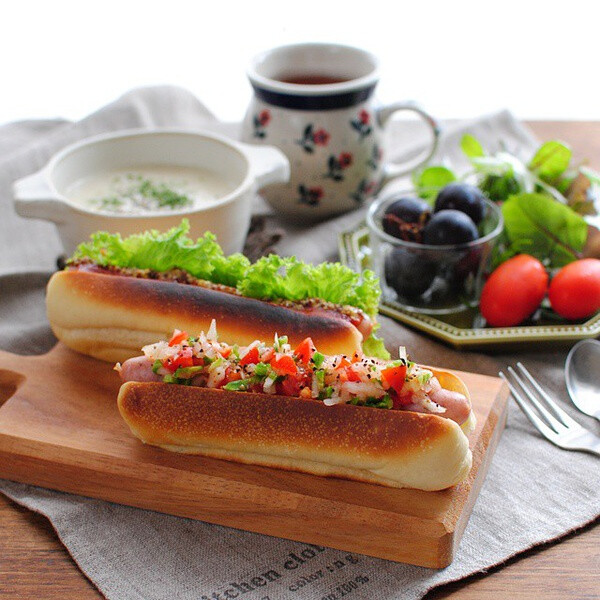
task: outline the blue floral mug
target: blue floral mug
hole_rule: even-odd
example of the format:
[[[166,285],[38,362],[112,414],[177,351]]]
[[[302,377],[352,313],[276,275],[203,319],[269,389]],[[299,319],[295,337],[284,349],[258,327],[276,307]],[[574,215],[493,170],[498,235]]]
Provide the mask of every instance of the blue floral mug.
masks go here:
[[[247,142],[274,145],[281,149],[291,162],[291,177],[289,183],[268,185],[261,192],[275,210],[287,216],[316,220],[355,209],[376,193],[387,180],[406,174],[428,160],[436,150],[440,129],[434,118],[413,102],[400,102],[385,106],[377,105],[373,94],[378,81],[378,61],[371,53],[353,47],[331,44],[310,43],[286,46],[267,51],[253,58],[247,74],[255,92],[243,122],[242,138]],[[398,111],[415,111],[432,131],[431,144],[420,155],[402,164],[384,162],[384,130],[391,116]]]

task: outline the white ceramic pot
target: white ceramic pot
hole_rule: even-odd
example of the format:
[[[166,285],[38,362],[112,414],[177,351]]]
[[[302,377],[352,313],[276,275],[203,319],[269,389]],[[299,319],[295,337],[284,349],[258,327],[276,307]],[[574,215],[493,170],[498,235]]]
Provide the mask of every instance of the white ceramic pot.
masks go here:
[[[94,232],[100,230],[119,233],[124,236],[150,229],[164,230],[179,224],[184,217],[190,221],[190,236],[197,237],[208,231],[215,233],[226,254],[241,251],[249,228],[252,201],[256,190],[268,184],[285,182],[289,177],[289,162],[278,149],[268,146],[261,147],[239,143],[211,133],[200,133],[178,130],[163,130],[141,131],[137,130],[97,136],[67,147],[55,155],[42,170],[16,182],[13,187],[15,209],[20,216],[48,220],[56,224],[65,252],[70,256],[79,243],[86,240]],[[69,200],[67,191],[73,182],[94,174],[115,169],[133,169],[149,165],[172,166],[207,169],[221,175],[236,186],[232,192],[206,207],[131,215],[100,213]]]

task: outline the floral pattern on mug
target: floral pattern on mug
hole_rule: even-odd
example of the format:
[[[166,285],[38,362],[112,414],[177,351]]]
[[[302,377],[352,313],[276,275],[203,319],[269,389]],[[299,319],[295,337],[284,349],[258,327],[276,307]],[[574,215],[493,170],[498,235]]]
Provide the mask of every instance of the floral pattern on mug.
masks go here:
[[[383,156],[383,152],[381,148],[380,148],[378,144],[374,144],[371,154],[371,158],[366,162],[373,170],[377,170],[381,163]]]
[[[266,128],[271,120],[271,114],[268,109],[264,109],[259,113],[254,115],[253,121],[254,129],[254,137],[260,138],[262,139],[266,137]]]
[[[298,193],[300,197],[297,202],[301,203],[306,204],[310,206],[314,206],[318,205],[323,196],[323,189],[320,187],[311,187],[307,188],[303,183],[298,186]]]
[[[370,135],[372,131],[371,120],[371,116],[369,112],[365,109],[361,109],[356,118],[350,121],[352,128],[356,130],[359,134],[359,139],[362,140],[366,137]]]
[[[327,165],[328,167],[328,172],[323,176],[332,179],[335,181],[344,181],[344,176],[343,171],[353,164],[353,155],[348,152],[342,152],[337,157],[334,155],[330,155]]]
[[[328,131],[322,128],[315,131],[313,124],[307,124],[304,130],[302,138],[295,141],[303,148],[303,150],[308,153],[313,153],[316,145],[326,147],[331,137]]]
[[[375,190],[376,186],[376,182],[373,180],[362,179],[354,192],[349,196],[352,198],[358,203],[364,202]]]

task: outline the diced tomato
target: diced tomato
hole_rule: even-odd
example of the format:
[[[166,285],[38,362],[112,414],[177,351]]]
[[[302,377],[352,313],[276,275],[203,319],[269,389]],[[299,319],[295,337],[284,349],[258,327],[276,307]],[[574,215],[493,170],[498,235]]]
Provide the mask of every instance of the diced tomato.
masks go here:
[[[399,394],[404,386],[407,369],[406,365],[399,365],[401,366],[390,367],[381,371],[382,381],[397,392]]]
[[[346,359],[346,358],[342,356],[340,359],[339,363],[337,363],[336,369],[342,369],[351,365],[351,362]]]
[[[231,347],[227,347],[219,350],[220,355],[224,358],[228,358],[232,351]]]
[[[346,377],[348,381],[353,382],[361,381],[360,380],[360,376],[355,372],[353,368],[350,367],[346,367],[344,371]]]
[[[294,397],[298,397],[300,392],[300,380],[296,377],[291,376],[287,376],[284,380],[276,384],[276,389],[277,393],[282,395]]]
[[[407,394],[403,396],[399,396],[395,391],[391,390],[391,395],[393,402],[393,409],[401,409],[413,403],[413,394],[411,393]]]
[[[271,359],[270,364],[273,369],[280,375],[295,375],[298,370],[296,364],[291,356],[286,354],[281,355],[276,355]]]
[[[241,379],[241,374],[228,367],[225,372],[223,379],[219,383],[217,387],[220,388],[224,387],[227,383]]]
[[[190,355],[180,355],[172,359],[167,359],[162,362],[164,368],[174,373],[179,367],[190,367],[194,365],[193,357]]]
[[[188,334],[186,332],[176,329],[175,328],[173,335],[168,344],[171,347],[177,345],[181,343],[186,339],[188,338]]]
[[[269,362],[274,355],[275,353],[273,349],[274,348],[268,348],[262,353],[261,357],[261,361],[264,362]]]
[[[258,347],[254,346],[242,357],[239,363],[242,366],[249,364],[259,364],[259,356]]]
[[[363,357],[362,353],[356,352],[355,352],[352,358],[351,362],[354,363],[361,361]]]
[[[311,338],[307,337],[300,343],[294,352],[299,361],[306,365],[307,365],[312,357],[316,350],[313,342]]]
[[[204,357],[198,357],[194,356],[192,359],[193,363],[193,366],[205,365],[204,359]]]

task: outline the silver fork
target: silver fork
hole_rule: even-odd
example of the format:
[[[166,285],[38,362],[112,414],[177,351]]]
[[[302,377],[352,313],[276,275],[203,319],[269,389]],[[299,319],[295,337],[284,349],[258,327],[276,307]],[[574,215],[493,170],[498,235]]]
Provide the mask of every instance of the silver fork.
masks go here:
[[[499,374],[509,386],[512,395],[519,406],[531,422],[541,434],[554,444],[564,449],[584,451],[600,456],[600,437],[583,427],[569,416],[541,387],[522,364],[518,361],[517,368],[526,381],[511,367],[507,368],[512,381],[500,370]],[[525,394],[526,398],[522,395],[518,388]],[[534,394],[533,389],[537,392],[538,397]],[[537,411],[533,410],[532,405]]]

